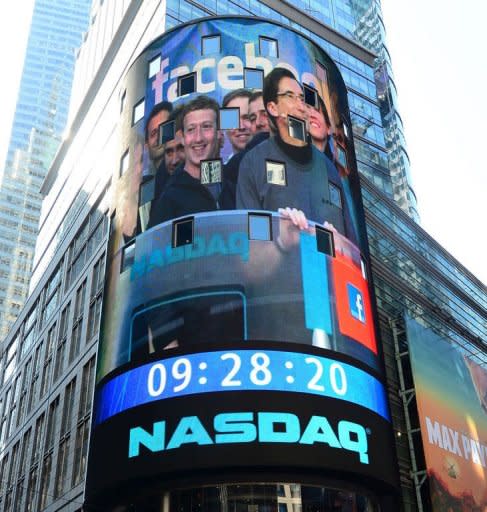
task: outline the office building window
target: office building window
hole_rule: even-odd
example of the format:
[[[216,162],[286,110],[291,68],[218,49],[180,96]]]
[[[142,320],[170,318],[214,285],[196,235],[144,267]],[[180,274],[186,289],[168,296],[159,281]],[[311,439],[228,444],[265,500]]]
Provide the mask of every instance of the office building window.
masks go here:
[[[120,162],[120,176],[124,175],[127,171],[129,168],[129,150],[126,150],[122,156]]]
[[[264,71],[261,69],[247,68],[246,66],[244,69],[244,87],[248,89],[263,89]]]
[[[50,385],[52,369],[53,367],[53,358],[54,354],[55,340],[56,324],[52,324],[54,325],[49,329],[46,342],[46,350],[45,354],[44,365],[42,375],[40,393],[40,398],[42,398],[46,392]]]
[[[178,77],[178,96],[182,96],[190,94],[196,91],[196,79],[197,81],[196,71],[188,74]]]
[[[334,256],[335,254],[333,234],[332,232],[316,225],[316,232],[317,250],[327,255]]]
[[[259,36],[259,52],[261,56],[268,57],[273,57],[277,58],[279,55],[278,45],[278,41],[274,39],[263,36]]]
[[[76,432],[74,459],[72,478],[72,487],[82,482],[86,467],[86,461],[88,449],[88,441],[90,422],[90,418],[95,368],[95,358],[93,357],[83,368],[82,382],[80,396],[80,403],[78,413],[78,420]]]
[[[64,366],[64,361],[66,350],[67,339],[68,325],[69,314],[70,308],[70,303],[63,309],[60,317],[59,324],[58,340],[55,359],[54,376],[53,378],[54,382],[61,376]]]
[[[329,188],[330,202],[335,206],[341,209],[342,207],[342,200],[341,191],[337,186],[330,182],[329,183]]]
[[[135,258],[135,240],[134,240],[127,245],[123,248],[122,256],[121,269],[122,273],[131,268],[134,262]]]
[[[248,231],[250,240],[255,240],[268,241],[272,239],[272,215],[267,214],[248,213]]]
[[[173,248],[179,247],[184,245],[188,245],[193,243],[194,230],[194,217],[188,218],[173,222],[172,231]]]
[[[81,347],[81,336],[83,324],[84,305],[86,293],[86,279],[77,290],[76,295],[74,309],[73,323],[69,357],[70,364],[78,355]]]
[[[148,72],[148,78],[152,78],[153,77],[158,73],[160,72],[161,64],[161,56],[159,55],[149,61]]]
[[[217,35],[206,36],[202,37],[201,42],[201,53],[203,56],[219,54],[221,51],[221,36],[217,34]]]
[[[138,103],[134,105],[133,110],[132,121],[132,125],[134,125],[142,119],[143,119],[145,112],[145,99],[141,99]]]

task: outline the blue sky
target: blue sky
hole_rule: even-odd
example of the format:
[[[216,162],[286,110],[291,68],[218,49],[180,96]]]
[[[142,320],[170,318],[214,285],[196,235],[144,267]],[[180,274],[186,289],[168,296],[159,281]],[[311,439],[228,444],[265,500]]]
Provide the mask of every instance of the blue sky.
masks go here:
[[[432,236],[483,282],[487,284],[487,166],[484,153],[487,142],[483,124],[487,117],[487,81],[486,34],[487,4],[486,0],[381,0],[398,92],[400,111],[404,123],[414,187],[417,195],[422,225]],[[0,137],[0,165],[3,166],[16,99],[33,0],[19,0],[5,3],[0,20],[0,47],[2,66]]]
[[[411,164],[413,183],[417,196],[423,228],[481,280],[487,284],[487,167],[484,150],[487,145],[484,123],[487,118],[487,59],[485,55],[487,44],[487,31],[485,27],[487,16],[487,2],[483,0],[466,0],[462,3],[455,0],[381,0],[388,41],[398,93],[400,111],[405,127],[405,132]]]

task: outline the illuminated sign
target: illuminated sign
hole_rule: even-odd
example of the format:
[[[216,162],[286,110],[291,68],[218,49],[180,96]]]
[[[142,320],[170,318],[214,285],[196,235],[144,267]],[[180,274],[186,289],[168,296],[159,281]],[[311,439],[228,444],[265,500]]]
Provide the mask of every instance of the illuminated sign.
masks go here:
[[[384,388],[378,379],[366,372],[352,365],[329,358],[310,354],[267,350],[263,351],[234,350],[190,354],[159,360],[125,372],[105,382],[99,391],[100,397],[95,423],[99,424],[113,416],[129,409],[145,404],[182,396],[217,392],[274,391],[314,395],[333,398],[355,404],[366,408],[389,420]]]
[[[357,341],[370,349],[376,353],[377,349],[374,331],[372,311],[368,289],[368,283],[363,277],[361,269],[352,265],[346,260],[342,258],[337,258],[333,260],[333,274],[337,304],[339,328],[342,333]]]
[[[169,435],[166,431],[166,422],[162,420],[153,424],[151,433],[139,426],[130,429],[128,457],[139,457],[142,445],[152,452],[157,452],[176,449],[185,444],[193,444],[203,445],[237,443],[249,443],[257,441],[261,443],[298,443],[308,445],[323,443],[333,448],[347,450],[357,453],[362,464],[369,464],[367,436],[366,430],[362,425],[344,420],[339,421],[336,433],[325,416],[312,416],[301,432],[301,422],[297,415],[284,412],[236,412],[219,414],[215,417],[213,423],[214,434],[207,432],[202,423],[197,416],[192,416],[181,418],[173,432]],[[168,439],[166,444],[166,435]]]
[[[253,478],[257,469],[273,481],[280,471],[297,481],[336,477],[360,483],[366,477],[372,491],[396,486],[390,420],[366,271],[367,249],[357,170],[349,121],[346,88],[335,63],[309,39],[291,29],[258,18],[216,17],[182,25],[159,36],[134,61],[121,86],[126,101],[120,115],[118,151],[126,164],[121,175],[118,165],[111,181],[115,189],[99,348],[86,494],[89,503],[102,509],[118,502],[121,493],[157,492],[166,485],[204,483],[209,474],[217,481]],[[337,137],[343,142],[340,155],[329,149]],[[252,124],[251,109],[260,119]]]
[[[248,261],[249,245],[248,233],[234,232],[227,235],[225,234],[215,233],[208,238],[200,236],[195,236],[192,244],[183,245],[179,247],[173,247],[172,244],[167,244],[162,248],[153,250],[142,258],[138,258],[135,263],[131,268],[131,279],[136,280],[145,274],[150,273],[152,269],[167,266],[184,261],[192,260],[198,258],[208,258],[217,255],[239,255],[243,261]]]

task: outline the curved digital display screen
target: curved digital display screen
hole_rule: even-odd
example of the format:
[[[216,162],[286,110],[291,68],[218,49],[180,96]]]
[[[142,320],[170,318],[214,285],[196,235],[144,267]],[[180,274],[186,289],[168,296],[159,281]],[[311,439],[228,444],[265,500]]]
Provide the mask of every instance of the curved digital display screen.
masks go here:
[[[376,493],[396,486],[390,422],[370,288],[364,220],[345,87],[336,65],[315,43],[287,28],[256,18],[226,17],[205,19],[176,28],[159,37],[135,60],[120,90],[119,161],[113,168],[114,200],[98,360],[94,415],[86,488],[87,504],[108,506],[137,493],[204,480],[210,473],[215,480],[244,480],[259,469],[274,479],[285,471],[294,481],[333,478],[363,483],[364,477]]]
[[[234,350],[191,354],[159,360],[127,371],[103,384],[99,389],[100,409],[96,411],[95,424],[101,423],[115,415],[140,405],[172,398],[197,394],[231,391],[282,391],[288,393],[298,393],[311,394],[343,400],[366,408],[389,420],[384,388],[378,379],[363,370],[349,364],[325,357],[300,353],[269,350]]]

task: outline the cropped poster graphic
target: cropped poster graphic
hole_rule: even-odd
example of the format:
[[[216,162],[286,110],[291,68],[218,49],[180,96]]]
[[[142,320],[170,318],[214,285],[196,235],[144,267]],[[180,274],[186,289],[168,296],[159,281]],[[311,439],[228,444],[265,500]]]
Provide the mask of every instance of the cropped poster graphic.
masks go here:
[[[407,325],[409,344],[411,351],[413,372],[426,462],[428,472],[433,511],[438,512],[449,510],[476,511],[487,510],[487,371],[454,346],[431,330],[422,326],[409,318]]]
[[[121,483],[142,479],[202,477],[208,469],[229,479],[228,463],[247,472],[258,466],[270,472],[298,470],[363,475],[391,489],[396,483],[392,457],[383,458],[383,446],[391,441],[390,421],[371,300],[364,221],[344,82],[332,60],[309,40],[284,27],[261,20],[229,17],[202,20],[179,27],[158,38],[137,58],[128,72],[121,96],[120,159],[113,176],[115,193],[98,362],[87,491],[88,498],[122,490]]]

